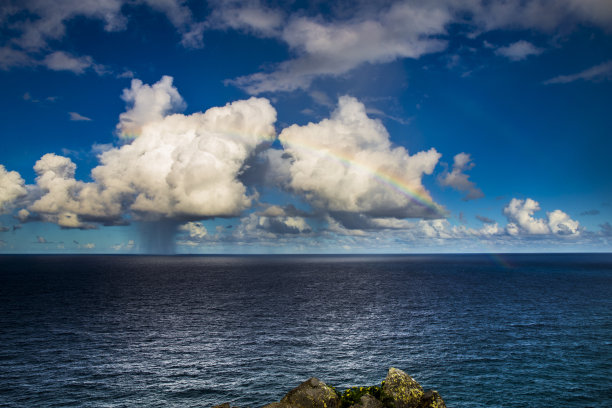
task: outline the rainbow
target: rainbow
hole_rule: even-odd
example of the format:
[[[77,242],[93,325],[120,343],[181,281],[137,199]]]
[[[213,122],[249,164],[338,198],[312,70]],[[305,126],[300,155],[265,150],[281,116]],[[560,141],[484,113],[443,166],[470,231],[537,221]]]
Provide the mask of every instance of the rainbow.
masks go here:
[[[323,148],[311,146],[300,142],[290,141],[280,142],[289,149],[294,146],[333,160],[337,161],[347,168],[355,167],[365,172],[372,178],[406,197],[412,202],[421,207],[429,209],[435,214],[441,216],[445,215],[444,209],[434,202],[425,191],[419,191],[411,188],[405,181],[394,175],[383,170],[374,168],[361,163],[346,155]]]

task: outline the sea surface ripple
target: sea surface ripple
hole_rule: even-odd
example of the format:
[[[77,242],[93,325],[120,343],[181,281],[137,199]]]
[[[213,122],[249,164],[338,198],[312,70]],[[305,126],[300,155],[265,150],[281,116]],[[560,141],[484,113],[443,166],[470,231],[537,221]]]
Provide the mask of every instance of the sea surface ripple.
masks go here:
[[[127,406],[172,407],[210,406],[228,401],[238,406],[258,407],[281,398],[287,391],[313,375],[338,388],[380,383],[390,365],[405,370],[427,388],[437,389],[450,407],[612,407],[612,255],[557,255],[285,256],[168,256],[0,256],[0,407],[116,407]]]

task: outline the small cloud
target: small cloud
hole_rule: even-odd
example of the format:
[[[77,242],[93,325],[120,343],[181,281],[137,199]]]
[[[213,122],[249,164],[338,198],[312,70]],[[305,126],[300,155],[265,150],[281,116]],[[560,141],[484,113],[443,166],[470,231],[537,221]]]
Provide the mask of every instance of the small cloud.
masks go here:
[[[601,234],[605,236],[612,236],[612,225],[608,222],[603,223],[605,224],[600,224],[599,226],[601,229]]]
[[[484,216],[478,215],[474,216],[480,221],[486,224],[492,224],[496,222],[492,219]]]
[[[89,56],[77,57],[62,51],[56,51],[46,56],[41,64],[52,70],[57,71],[69,71],[77,74],[81,74],[94,65],[92,57]]]
[[[60,98],[57,96],[49,96],[45,98],[46,101],[51,102],[55,102]]]
[[[6,226],[1,226],[0,224],[0,232],[7,232],[11,230],[11,228]]]
[[[504,56],[512,61],[518,61],[526,59],[528,56],[541,54],[543,50],[526,41],[522,40],[506,46],[498,48],[495,52],[496,55]]]
[[[38,99],[33,98],[30,92],[25,92],[22,97],[22,98],[24,101],[28,101],[34,103],[38,103],[41,101]]]
[[[612,79],[612,61],[608,61],[574,74],[566,75],[560,75],[543,82],[545,85],[556,84],[562,84],[569,83],[581,80],[593,82],[600,82]]]
[[[82,115],[76,112],[68,112],[71,121],[91,121],[92,119],[88,117]]]
[[[311,91],[309,94],[315,103],[329,108],[333,108],[334,107],[334,103],[324,92],[318,91],[314,90],[316,91]]]
[[[42,236],[38,235],[37,238],[37,243],[44,244],[49,242]]]
[[[581,213],[579,214],[582,216],[592,216],[600,214],[600,211],[596,209],[589,209],[591,210],[584,211]]]
[[[454,161],[451,173],[447,170],[438,177],[438,180],[441,186],[450,187],[462,192],[466,192],[466,196],[462,199],[466,201],[472,200],[484,197],[483,191],[476,187],[475,183],[469,180],[469,175],[465,174],[465,172],[473,168],[475,164],[473,163],[469,154],[465,153],[460,153],[454,156]]]
[[[392,120],[399,123],[403,125],[408,125],[412,122],[412,118],[403,118],[387,114],[384,112],[376,108],[372,108],[370,107],[366,109],[366,113],[371,115],[378,116]]]
[[[91,249],[95,248],[95,244],[93,243],[87,243],[81,246],[86,249]]]
[[[126,79],[131,79],[135,77],[135,73],[130,70],[127,70],[117,75],[117,78],[121,79],[128,78]]]

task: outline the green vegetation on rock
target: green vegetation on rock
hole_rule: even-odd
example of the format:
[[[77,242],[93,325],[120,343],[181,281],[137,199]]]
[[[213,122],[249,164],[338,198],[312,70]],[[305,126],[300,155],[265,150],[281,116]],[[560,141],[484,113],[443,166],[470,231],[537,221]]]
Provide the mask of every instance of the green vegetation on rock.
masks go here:
[[[341,393],[334,387],[328,385],[314,377],[309,379],[290,391],[278,402],[274,402],[262,408],[446,408],[444,401],[437,392],[432,390],[424,391],[421,385],[404,372],[391,366],[384,381],[379,385],[350,387]],[[230,404],[226,403],[212,408],[230,408]]]

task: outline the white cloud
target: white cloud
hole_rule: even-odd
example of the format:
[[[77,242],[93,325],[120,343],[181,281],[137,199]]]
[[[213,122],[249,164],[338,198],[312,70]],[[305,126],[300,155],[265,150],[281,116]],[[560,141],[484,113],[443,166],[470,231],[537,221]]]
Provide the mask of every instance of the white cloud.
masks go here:
[[[212,13],[207,22],[212,28],[223,29],[229,28],[243,30],[264,37],[270,37],[279,35],[283,21],[284,13],[279,10],[272,9],[262,5],[260,1],[221,0],[213,3],[216,3]]]
[[[547,219],[539,218],[534,218],[534,213],[540,210],[539,203],[529,198],[524,200],[513,198],[503,211],[508,219],[507,232],[511,235],[516,236],[521,234],[536,235],[565,235],[576,236],[580,234],[580,227],[578,222],[571,219],[567,214],[560,210],[555,210],[551,212],[547,212]]]
[[[547,214],[548,220],[548,225],[550,229],[553,234],[566,235],[576,235],[580,233],[579,222],[571,219],[569,215],[560,210],[556,210]]]
[[[279,29],[277,15],[268,8],[257,6],[258,2],[234,2],[227,12],[221,4],[217,9],[227,27],[273,36],[287,44],[295,57],[278,64],[271,71],[255,73],[228,81],[252,94],[268,92],[289,91],[308,88],[316,77],[343,75],[365,63],[384,63],[403,58],[419,58],[424,55],[445,50],[447,44],[444,38],[448,25],[454,23],[465,24],[468,29],[468,37],[494,30],[534,30],[548,32],[567,32],[579,24],[594,25],[608,30],[612,29],[612,7],[609,0],[511,0],[497,1],[475,0],[470,1],[440,0],[425,2],[396,1],[353,6],[351,12],[345,12],[339,15],[310,16],[305,12],[292,14],[284,19],[285,23]],[[531,55],[540,54],[543,50],[523,40],[497,50],[498,54],[515,61],[524,59]],[[246,23],[240,13],[258,9],[257,23]],[[257,30],[258,23],[265,28]]]
[[[119,121],[117,128],[120,136],[126,138],[131,138],[136,137],[142,132],[142,126],[149,123],[158,122],[171,112],[177,112],[185,109],[185,103],[175,87],[173,85],[173,78],[169,76],[163,76],[160,81],[152,85],[143,84],[139,79],[133,79],[130,88],[123,91],[122,98],[127,104],[131,106],[126,112],[120,114]]]
[[[612,61],[608,61],[589,68],[578,73],[567,75],[560,75],[544,82],[544,84],[562,84],[574,82],[579,80],[597,82],[608,80],[612,80]]]
[[[465,174],[465,172],[473,168],[474,164],[469,154],[464,153],[460,153],[454,156],[454,161],[451,173],[446,171],[439,176],[438,180],[442,186],[451,187],[459,191],[466,192],[465,201],[476,199],[483,197],[484,195],[480,189],[476,187],[475,183],[469,180],[469,175]]]
[[[91,121],[92,119],[88,117],[82,115],[76,112],[68,112],[71,121]]]
[[[8,70],[14,67],[18,67],[31,66],[36,64],[36,61],[24,51],[18,50],[10,46],[4,46],[0,48],[0,69],[4,70]]]
[[[364,214],[373,217],[439,217],[443,210],[433,202],[421,182],[423,174],[431,174],[440,156],[434,148],[410,156],[405,148],[392,146],[388,133],[380,121],[371,119],[366,114],[364,105],[352,97],[345,96],[340,98],[338,108],[332,113],[331,118],[303,126],[293,125],[283,130],[279,137],[285,151],[290,156],[288,169],[290,176],[288,187],[304,196],[307,201],[317,208],[332,212]]]
[[[93,1],[71,0],[57,1],[21,0],[3,4],[0,13],[0,28],[8,28],[17,35],[6,39],[5,44],[0,44],[0,69],[8,69],[20,66],[44,65],[53,70],[67,70],[79,74],[91,67],[100,75],[107,70],[102,66],[94,63],[90,56],[72,56],[61,51],[53,52],[41,61],[36,60],[40,50],[47,50],[66,37],[68,23],[78,17],[104,22],[104,31],[112,32],[126,29],[128,20],[126,10],[144,5],[165,15],[182,37],[181,42],[186,47],[202,47],[203,23],[196,22],[191,11],[182,0],[101,0]]]
[[[288,91],[307,88],[316,76],[336,76],[344,74],[366,62],[375,63],[388,62],[401,58],[418,58],[422,55],[443,50],[446,46],[446,41],[435,36],[445,33],[445,26],[451,19],[450,11],[421,4],[397,3],[372,18],[358,18],[348,21],[331,21],[299,16],[292,17],[284,28],[280,37],[298,57],[279,64],[273,72],[255,74],[238,78],[231,82],[252,94],[258,94],[263,92]]]
[[[25,182],[17,171],[7,171],[3,165],[0,165],[0,214],[8,210],[8,208],[12,205],[14,201],[26,195],[27,191],[25,187]]]
[[[254,213],[242,218],[240,223],[234,230],[231,236],[232,240],[245,242],[263,239],[274,240],[280,237],[293,236],[299,236],[310,233],[312,231],[310,226],[303,217],[286,215],[283,210],[279,215],[269,216]]]
[[[29,211],[25,209],[22,209],[17,212],[17,219],[21,222],[25,222],[29,219],[30,215],[30,213]]]
[[[47,55],[43,60],[41,64],[54,71],[69,71],[78,74],[83,74],[87,69],[91,68],[100,74],[104,72],[104,66],[94,63],[93,58],[89,56],[85,56],[77,57],[62,51],[57,51]]]
[[[533,217],[534,213],[540,210],[539,203],[529,198],[524,200],[513,198],[509,204],[504,208],[503,212],[507,217],[509,222],[515,223],[515,225],[529,234],[549,234],[550,230],[545,220],[543,219],[537,219]],[[513,226],[512,228],[513,232],[515,230]]]
[[[189,222],[184,224],[179,227],[179,230],[186,231],[189,237],[189,238],[193,239],[200,240],[207,236],[207,230],[204,225],[200,222]]]
[[[513,61],[518,61],[526,59],[528,56],[541,54],[543,50],[534,46],[532,43],[522,40],[511,44],[510,45],[498,48],[495,52],[498,55],[503,56]]]
[[[99,155],[100,165],[91,171],[93,182],[86,183],[74,179],[76,166],[69,158],[51,154],[44,155],[36,164],[38,198],[28,207],[29,211],[40,215],[43,219],[67,228],[90,228],[91,222],[120,223],[125,212],[131,212],[133,216],[143,219],[176,218],[181,219],[200,219],[208,217],[234,217],[250,206],[253,197],[248,194],[246,187],[238,178],[244,164],[262,143],[269,143],[274,139],[276,112],[267,99],[251,98],[189,115],[175,114],[167,115],[167,110],[182,99],[172,84],[172,78],[166,77],[150,87],[134,80],[132,88],[124,93],[126,101],[134,101],[134,105],[127,113],[121,115],[120,130],[125,131],[138,129],[139,136],[130,143],[120,147],[107,149]]]

